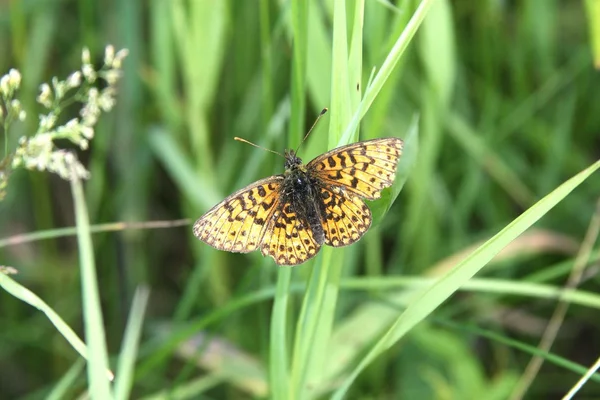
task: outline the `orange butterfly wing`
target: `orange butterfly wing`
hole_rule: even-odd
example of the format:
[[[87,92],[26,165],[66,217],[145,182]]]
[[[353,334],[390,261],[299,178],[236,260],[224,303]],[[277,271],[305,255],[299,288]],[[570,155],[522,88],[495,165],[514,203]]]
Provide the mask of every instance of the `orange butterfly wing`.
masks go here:
[[[398,161],[402,153],[403,141],[397,138],[384,138],[355,143],[337,148],[317,157],[307,164],[307,172],[317,178],[321,183],[320,193],[323,210],[322,226],[325,236],[325,243],[335,247],[349,245],[360,239],[368,230],[372,221],[372,216],[369,209],[361,198],[372,200],[381,197],[381,190],[393,184]]]
[[[336,247],[346,246],[359,240],[367,231],[371,225],[372,219],[370,210],[364,202],[359,197],[348,192],[341,187],[320,188],[322,202],[324,205],[324,214],[322,220],[322,225],[325,236],[325,244]]]
[[[327,185],[343,187],[346,191],[369,200],[374,200],[380,198],[381,190],[392,185],[394,180],[398,161],[402,153],[403,143],[401,139],[395,138],[383,138],[354,143],[334,149],[315,158],[307,164],[307,171],[312,175]]]
[[[234,193],[215,206],[195,222],[193,229],[194,235],[208,244],[220,250],[245,253],[252,251],[258,248],[275,212],[279,205],[280,191],[284,178],[280,174],[256,182]]]
[[[310,228],[306,223],[298,219],[290,204],[286,203],[280,205],[273,215],[272,219],[263,239],[261,249],[262,254],[271,256],[278,265],[297,265],[302,263],[315,256],[320,249],[320,245],[315,241],[313,233]]]

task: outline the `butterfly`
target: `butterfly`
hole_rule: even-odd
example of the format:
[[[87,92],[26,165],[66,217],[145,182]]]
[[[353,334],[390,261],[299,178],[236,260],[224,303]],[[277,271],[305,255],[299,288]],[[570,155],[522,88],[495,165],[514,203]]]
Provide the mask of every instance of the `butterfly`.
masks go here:
[[[403,141],[397,138],[381,138],[354,143],[331,150],[304,164],[293,150],[285,150],[285,172],[255,182],[229,196],[197,220],[192,229],[196,237],[217,249],[233,252],[247,253],[259,249],[263,255],[272,257],[278,265],[298,265],[315,256],[324,244],[335,247],[345,246],[354,243],[364,235],[371,225],[372,215],[363,199],[372,200],[380,198],[382,189],[393,185],[398,161],[402,153]]]

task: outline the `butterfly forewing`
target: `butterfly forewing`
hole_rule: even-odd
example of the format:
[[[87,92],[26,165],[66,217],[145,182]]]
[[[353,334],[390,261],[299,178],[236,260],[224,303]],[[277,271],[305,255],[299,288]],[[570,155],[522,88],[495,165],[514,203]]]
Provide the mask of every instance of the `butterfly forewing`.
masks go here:
[[[394,180],[397,164],[402,152],[402,141],[397,138],[383,138],[360,142],[340,147],[317,157],[307,164],[307,170],[315,177],[319,179],[326,185],[341,186],[348,191],[367,199],[372,200],[379,198],[383,188],[391,186]]]
[[[214,247],[221,250],[246,253],[258,248],[273,214],[278,208],[280,190],[284,177],[277,175],[258,181],[247,187],[231,195],[214,207],[194,223],[193,231],[195,236]]]

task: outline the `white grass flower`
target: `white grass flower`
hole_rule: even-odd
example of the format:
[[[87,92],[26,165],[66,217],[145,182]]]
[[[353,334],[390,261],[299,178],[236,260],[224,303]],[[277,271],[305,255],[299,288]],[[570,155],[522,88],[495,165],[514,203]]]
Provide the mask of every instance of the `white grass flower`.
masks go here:
[[[109,45],[105,47],[104,64],[98,71],[91,62],[90,52],[86,47],[82,51],[82,70],[71,73],[64,81],[54,77],[50,83],[41,84],[36,101],[47,109],[48,113],[39,116],[39,125],[36,135],[29,137],[21,137],[12,157],[11,166],[50,172],[54,173],[65,179],[76,177],[83,179],[89,178],[89,171],[79,162],[75,153],[57,148],[55,141],[59,139],[67,139],[83,150],[87,150],[95,134],[94,127],[102,113],[110,110],[115,106],[116,86],[122,75],[121,68],[123,60],[129,54],[127,49],[115,50],[114,46]],[[21,121],[27,117],[20,102],[11,98],[21,83],[21,75],[17,70],[11,69],[8,74],[0,78],[0,95],[4,97],[6,107],[0,109],[0,121],[5,113],[11,118],[18,117]],[[74,118],[58,126],[59,117],[65,108],[75,102],[81,105],[80,118]],[[102,91],[95,84],[95,80],[102,80]],[[76,94],[71,93],[71,89],[78,89]]]
[[[94,136],[94,130],[91,126],[87,126],[83,124],[81,126],[81,133],[84,137],[88,139],[88,140],[93,138]]]
[[[17,113],[21,111],[21,104],[19,100],[15,99],[12,99],[10,103],[10,107],[12,112]]]
[[[71,130],[76,128],[79,123],[79,122],[77,118],[74,118],[70,120],[65,124],[65,128]]]
[[[59,81],[56,77],[52,77],[52,85],[54,89],[56,100],[61,100],[64,96],[67,90],[65,82],[61,81]]]
[[[69,76],[66,81],[66,85],[68,89],[79,87],[81,83],[81,79],[82,75],[80,71],[76,71],[70,75]]]
[[[116,54],[114,58],[114,60],[112,64],[112,68],[117,69],[121,69],[123,60],[129,53],[128,49],[120,49]]]
[[[112,67],[113,61],[114,63],[115,51],[114,46],[110,45],[107,45],[105,49],[104,64],[109,67]]]
[[[86,47],[84,47],[82,51],[82,64],[87,65],[91,64],[90,52],[88,48]]]
[[[70,180],[71,176],[70,164],[72,164],[72,154],[63,150],[59,150],[51,153],[48,164],[48,170],[56,173],[64,179]]]
[[[22,110],[21,110],[18,115],[18,119],[22,122],[25,121],[26,117],[26,111]]]
[[[98,100],[98,104],[101,109],[106,112],[106,111],[110,111],[114,106],[115,105],[115,101],[113,96],[114,92],[114,89],[107,87],[102,92]]]
[[[110,86],[114,86],[118,81],[122,74],[120,70],[111,69],[111,70],[106,71],[103,75],[104,78]]]
[[[10,77],[7,73],[6,75],[3,75],[0,79],[0,94],[1,94],[7,97],[11,95],[10,86],[11,88],[10,81]]]
[[[10,80],[11,85],[15,90],[19,88],[21,81],[21,75],[19,71],[13,68],[9,70],[9,74]]]
[[[99,100],[99,93],[97,88],[91,88],[88,93],[87,101],[81,109],[80,114],[83,120],[83,124],[87,126],[92,126],[95,124],[100,113]]]
[[[99,91],[97,88],[93,87],[89,89],[88,96],[88,97],[94,101],[95,102],[99,96]]]
[[[82,118],[82,123],[87,126],[92,126],[96,124],[98,119],[98,116],[99,112],[94,112],[96,111],[91,110],[91,107],[84,107],[81,112]]]
[[[63,150],[53,153],[53,158],[52,162],[53,166],[58,174],[65,179],[71,180],[75,177],[82,179],[89,179],[89,173],[78,160],[76,156],[72,153]]]
[[[22,157],[24,164],[27,169],[36,169],[40,171],[46,170],[50,163],[53,146],[52,139],[49,134],[45,133],[43,134],[39,134],[24,142],[22,146],[22,152],[15,154]]]
[[[49,84],[45,83],[43,83],[40,87],[40,94],[36,97],[37,102],[47,108],[50,108],[52,105],[52,92]]]
[[[86,81],[90,83],[92,83],[96,80],[97,74],[92,65],[90,64],[84,64],[82,67],[82,73]]]
[[[49,114],[45,115],[40,115],[40,119],[39,130],[41,132],[47,132],[51,130],[55,125],[57,118],[55,114],[51,112]]]

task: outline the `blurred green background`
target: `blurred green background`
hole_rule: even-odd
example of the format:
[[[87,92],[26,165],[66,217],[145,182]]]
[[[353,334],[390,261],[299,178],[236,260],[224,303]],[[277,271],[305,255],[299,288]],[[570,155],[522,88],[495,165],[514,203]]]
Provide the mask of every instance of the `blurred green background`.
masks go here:
[[[351,369],[378,336],[402,311],[414,281],[390,288],[380,277],[436,277],[448,271],[473,248],[499,231],[535,202],[600,157],[600,73],[594,69],[592,28],[600,25],[598,1],[522,0],[524,1],[437,1],[361,123],[361,139],[390,136],[405,137],[414,118],[419,115],[419,147],[407,184],[387,214],[358,244],[332,254],[346,253],[330,346],[321,357],[336,367],[320,378],[317,396],[325,397],[337,384],[337,377]],[[260,178],[283,171],[281,158],[233,140],[236,135],[277,151],[297,143],[323,107],[331,107],[334,2],[321,0],[173,1],[14,0],[0,3],[0,75],[15,67],[24,75],[19,96],[29,114],[25,123],[15,125],[9,140],[36,131],[38,85],[54,76],[63,77],[80,67],[81,49],[87,46],[98,64],[107,44],[129,49],[115,109],[101,119],[89,152],[79,153],[92,173],[84,187],[91,224],[189,219],[191,223],[228,194]],[[130,229],[94,234],[94,248],[109,354],[118,354],[135,288],[144,283],[151,292],[133,383],[132,398],[269,398],[271,317],[278,266],[258,253],[243,255],[218,252],[194,238],[188,225],[163,229]],[[558,302],[518,284],[544,284],[557,290],[565,284],[595,210],[600,181],[595,174],[477,275],[489,285],[456,295],[365,370],[350,389],[349,398],[422,399],[515,398],[515,390]],[[44,399],[70,371],[75,371],[63,398],[78,398],[88,385],[77,355],[41,312],[2,291],[0,295],[0,398]],[[76,239],[70,236],[0,247],[0,263],[18,269],[14,279],[37,294],[83,337],[80,283]],[[0,203],[0,238],[74,225],[73,204],[69,183],[49,174],[19,170],[12,174],[6,198]],[[597,297],[569,309],[550,353],[561,358],[543,363],[524,398],[560,398],[583,374],[566,361],[587,367],[600,356],[600,316]],[[379,69],[419,2],[365,0],[360,91],[364,90],[374,67]],[[306,283],[315,267],[311,262],[291,270],[291,292],[286,302],[288,331],[282,342],[291,346]],[[325,117],[299,153],[306,162],[331,147],[327,132],[330,116]],[[600,289],[598,246],[589,258],[581,289],[593,293]],[[305,46],[304,84],[294,89],[296,46]],[[577,398],[600,398],[599,378],[586,384]],[[348,22],[355,20],[355,1],[345,1]]]

